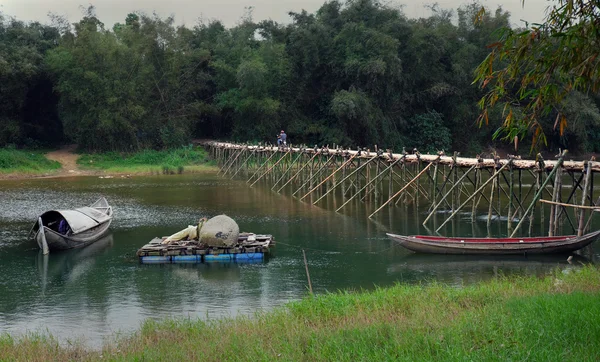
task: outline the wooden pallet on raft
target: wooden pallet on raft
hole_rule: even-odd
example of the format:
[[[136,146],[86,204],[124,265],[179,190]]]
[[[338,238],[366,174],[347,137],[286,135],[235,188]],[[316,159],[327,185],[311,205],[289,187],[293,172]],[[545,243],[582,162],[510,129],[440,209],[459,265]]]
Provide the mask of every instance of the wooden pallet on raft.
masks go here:
[[[249,233],[241,233],[238,238],[238,243],[229,247],[209,247],[194,240],[190,241],[185,240],[169,244],[161,244],[166,237],[153,239],[147,244],[140,248],[136,253],[141,263],[146,264],[183,263],[226,262],[256,262],[263,261],[274,245],[275,241],[272,235],[260,235]]]

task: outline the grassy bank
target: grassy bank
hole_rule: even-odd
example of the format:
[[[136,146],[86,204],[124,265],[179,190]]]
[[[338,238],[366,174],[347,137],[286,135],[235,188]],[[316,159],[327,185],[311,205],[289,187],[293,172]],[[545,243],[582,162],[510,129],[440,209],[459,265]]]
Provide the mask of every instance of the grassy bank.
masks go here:
[[[212,321],[169,320],[160,322],[146,322],[135,335],[120,339],[104,347],[103,351],[90,351],[77,346],[61,347],[52,338],[32,336],[16,339],[6,336],[0,338],[0,355],[10,360],[192,360],[288,360],[374,360],[591,360],[600,356],[600,270],[592,265],[568,273],[560,272],[542,279],[534,277],[501,279],[459,289],[440,285],[416,286],[399,285],[364,293],[342,293],[318,296],[291,303],[274,311],[247,318],[224,319]]]
[[[187,146],[181,148],[161,151],[151,150],[144,150],[134,153],[122,153],[114,152],[94,154],[82,154],[77,161],[78,166],[83,170],[113,172],[118,173],[154,173],[171,174],[182,173],[188,171],[198,171],[210,169],[214,167],[213,163],[209,160],[207,152],[203,148],[197,147]]]
[[[56,171],[62,167],[58,162],[49,160],[44,157],[44,153],[40,151],[30,151],[18,150],[10,148],[2,148],[0,151],[0,174],[10,174],[14,173],[23,174],[38,174]]]

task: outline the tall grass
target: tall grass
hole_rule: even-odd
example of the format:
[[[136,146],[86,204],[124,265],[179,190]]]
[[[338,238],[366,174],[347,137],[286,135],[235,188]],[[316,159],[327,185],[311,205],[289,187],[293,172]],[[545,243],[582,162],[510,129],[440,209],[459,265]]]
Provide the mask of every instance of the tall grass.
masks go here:
[[[184,168],[193,169],[206,168],[214,165],[209,159],[206,150],[191,146],[187,146],[181,148],[161,151],[151,150],[144,150],[134,153],[125,153],[113,152],[93,154],[82,154],[79,158],[77,162],[82,169],[111,171],[116,172],[138,172],[142,171],[151,172],[155,171],[168,174],[177,173],[182,173]]]
[[[60,163],[46,159],[42,151],[26,151],[9,148],[0,148],[0,173],[38,173],[55,171],[61,168]]]
[[[600,270],[592,265],[565,274],[559,271],[542,279],[533,277],[499,279],[460,289],[438,284],[423,286],[398,285],[361,293],[342,292],[307,298],[267,313],[260,313],[254,316],[209,321],[176,319],[159,322],[147,321],[137,333],[108,344],[100,351],[83,350],[80,346],[60,348],[54,339],[31,336],[16,340],[10,337],[0,338],[0,355],[10,360],[46,360],[50,359],[105,360],[205,360],[210,361],[233,360],[261,361],[282,360],[354,361],[475,360],[593,360],[600,356]]]

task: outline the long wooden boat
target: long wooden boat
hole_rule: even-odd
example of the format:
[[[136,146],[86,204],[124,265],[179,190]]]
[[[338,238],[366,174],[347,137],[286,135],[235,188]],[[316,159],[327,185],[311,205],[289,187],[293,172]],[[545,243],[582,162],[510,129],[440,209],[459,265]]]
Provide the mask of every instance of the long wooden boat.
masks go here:
[[[600,235],[600,230],[578,237],[573,235],[567,236],[539,237],[509,238],[456,238],[418,235],[414,236],[405,236],[387,233],[392,240],[396,241],[402,246],[415,252],[441,254],[476,254],[499,255],[564,253],[572,252],[588,245],[597,239]]]
[[[44,212],[38,219],[31,230],[29,236],[36,241],[45,254],[50,250],[63,250],[83,247],[92,244],[108,233],[109,228],[113,217],[113,210],[105,198],[101,198],[89,206],[70,210],[52,210]]]

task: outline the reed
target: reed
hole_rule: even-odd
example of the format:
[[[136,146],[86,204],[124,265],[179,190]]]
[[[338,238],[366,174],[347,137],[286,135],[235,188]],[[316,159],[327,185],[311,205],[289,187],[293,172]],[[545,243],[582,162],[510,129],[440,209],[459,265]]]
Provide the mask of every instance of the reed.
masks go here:
[[[474,285],[458,288],[436,283],[417,285],[401,285],[360,292],[346,291],[307,298],[256,316],[211,320],[170,319],[158,322],[149,320],[134,335],[118,338],[99,351],[82,350],[80,346],[59,347],[51,337],[44,339],[27,336],[16,340],[9,336],[0,338],[0,355],[10,360],[124,360],[249,360],[386,360],[593,360],[600,354],[600,269],[594,265],[556,273],[544,277],[504,277]]]

